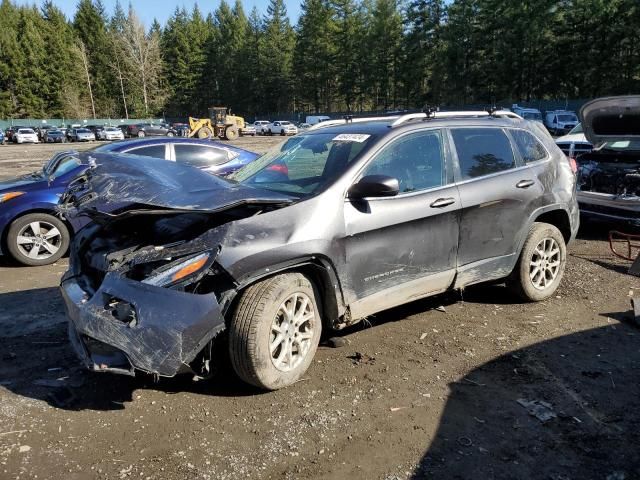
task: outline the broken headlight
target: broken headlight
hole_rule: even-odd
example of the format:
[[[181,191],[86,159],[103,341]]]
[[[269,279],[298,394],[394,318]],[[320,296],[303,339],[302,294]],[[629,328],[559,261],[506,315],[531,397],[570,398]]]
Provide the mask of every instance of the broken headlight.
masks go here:
[[[215,257],[212,253],[206,252],[187,258],[182,258],[163,267],[162,270],[152,272],[152,275],[141,281],[149,285],[164,287],[172,286],[183,282],[188,279],[195,277],[204,272],[211,264]]]

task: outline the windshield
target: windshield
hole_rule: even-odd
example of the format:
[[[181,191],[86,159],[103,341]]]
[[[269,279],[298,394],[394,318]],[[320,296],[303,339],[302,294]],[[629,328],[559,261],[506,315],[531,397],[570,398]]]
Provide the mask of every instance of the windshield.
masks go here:
[[[114,127],[108,127],[104,129],[109,132],[117,132],[120,130]]]
[[[534,120],[541,121],[542,117],[541,113],[537,112],[523,112],[521,116],[525,119],[530,120]]]
[[[367,134],[337,134],[324,133],[295,136],[284,142],[237,172],[229,178],[249,186],[305,197],[313,195],[323,190],[344,172],[364,149],[374,140],[375,136]]]
[[[574,134],[580,134],[584,133],[581,123],[578,123],[569,133],[569,135]]]
[[[288,125],[291,123],[287,121],[281,121],[280,124],[283,125]]]
[[[20,129],[18,133],[23,134],[32,134],[35,132],[31,129]]]
[[[568,114],[564,114],[562,115],[558,115],[558,120],[561,122],[575,122],[577,121],[577,117],[574,115]]]
[[[77,129],[76,132],[77,133],[90,133],[90,130],[82,128],[81,129]]]

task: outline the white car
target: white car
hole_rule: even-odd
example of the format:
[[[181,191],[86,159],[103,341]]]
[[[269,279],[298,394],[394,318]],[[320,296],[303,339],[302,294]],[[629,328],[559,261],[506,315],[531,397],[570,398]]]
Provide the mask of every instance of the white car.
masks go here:
[[[539,109],[523,107],[516,104],[513,104],[511,110],[515,113],[526,120],[535,121],[543,123],[543,119],[542,114]]]
[[[259,120],[252,123],[255,128],[258,135],[266,135],[268,126],[271,122],[263,120]]]
[[[245,123],[245,127],[240,130],[242,136],[255,136],[257,132],[256,128],[255,126],[251,124]]]
[[[106,127],[103,129],[98,131],[98,140],[106,140],[110,141],[117,140],[124,140],[124,134],[121,129],[114,127]]]
[[[555,140],[556,144],[568,157],[573,155],[572,159],[575,158],[581,154],[591,152],[594,146],[587,140],[583,130],[582,126],[579,122],[568,134],[558,138]]]
[[[579,122],[579,121],[575,112],[562,110],[557,110],[555,111],[550,111],[546,112],[544,124],[552,135],[565,134],[574,129]]]
[[[39,139],[38,136],[33,129],[28,128],[24,128],[18,130],[13,136],[13,142],[18,144],[27,143],[39,143]]]
[[[275,121],[267,125],[267,135],[281,135],[283,136],[288,135],[296,135],[298,132],[298,128],[292,123],[288,121]]]

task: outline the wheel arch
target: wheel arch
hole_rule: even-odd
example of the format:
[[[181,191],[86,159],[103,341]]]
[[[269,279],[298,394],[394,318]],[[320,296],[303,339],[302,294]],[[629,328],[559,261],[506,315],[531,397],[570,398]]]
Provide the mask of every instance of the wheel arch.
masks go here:
[[[244,277],[233,291],[228,291],[221,296],[226,298],[226,307],[224,312],[226,321],[228,321],[237,301],[245,290],[256,283],[278,275],[289,273],[301,273],[309,279],[317,290],[319,296],[317,300],[321,309],[323,324],[330,328],[339,323],[340,317],[345,314],[346,308],[343,289],[335,268],[328,258],[321,256],[311,256],[272,266],[266,271],[254,272]]]
[[[571,224],[569,215],[567,211],[561,208],[557,208],[557,209],[546,211],[539,214],[532,223],[535,222],[547,223],[555,226],[563,235],[566,245],[570,242],[572,235]]]

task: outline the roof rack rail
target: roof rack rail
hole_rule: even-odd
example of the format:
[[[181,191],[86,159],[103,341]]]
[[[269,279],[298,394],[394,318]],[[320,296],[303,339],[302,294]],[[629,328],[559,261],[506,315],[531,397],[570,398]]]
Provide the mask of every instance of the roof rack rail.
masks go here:
[[[465,118],[486,117],[490,116],[500,118],[505,118],[522,119],[522,117],[508,110],[496,110],[492,112],[486,111],[441,111],[435,112],[431,118],[437,119],[446,118]]]
[[[422,112],[424,113],[416,113],[406,114],[402,115],[395,120],[391,123],[391,127],[394,127],[401,124],[411,120],[418,119],[422,119],[427,118],[427,113]]]
[[[350,123],[358,123],[370,121],[387,121],[399,118],[396,116],[389,116],[367,117],[362,117],[354,118],[350,116],[349,120],[345,118],[337,120],[327,120],[314,125],[306,131],[311,131],[334,126],[343,125]]]

